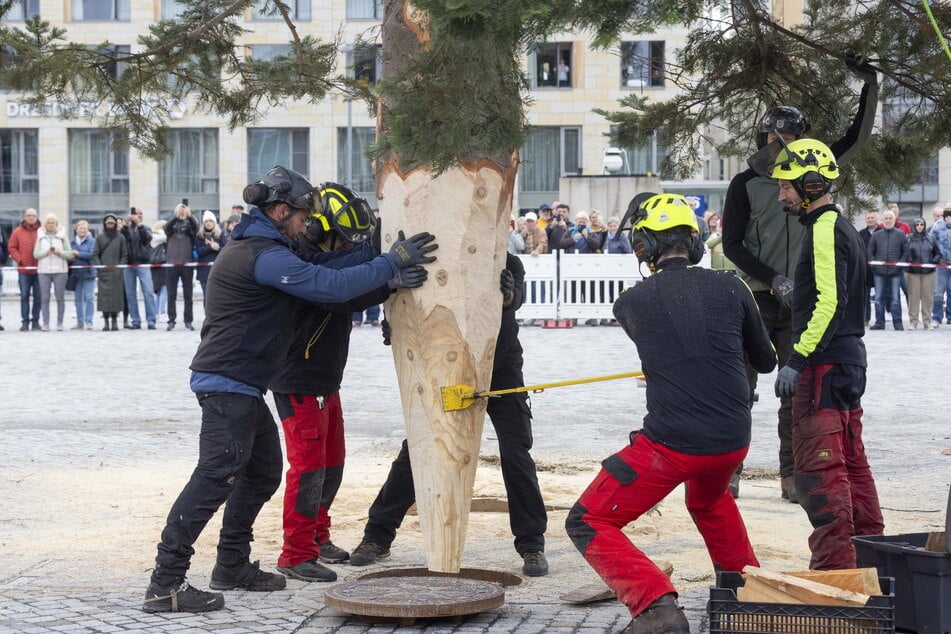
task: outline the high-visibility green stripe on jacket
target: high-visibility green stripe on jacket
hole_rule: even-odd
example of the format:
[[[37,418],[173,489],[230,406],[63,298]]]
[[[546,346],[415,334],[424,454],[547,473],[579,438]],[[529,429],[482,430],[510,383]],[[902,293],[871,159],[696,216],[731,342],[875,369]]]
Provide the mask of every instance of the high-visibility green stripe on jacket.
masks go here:
[[[799,218],[807,229],[799,260],[795,269],[792,316],[793,352],[787,365],[801,371],[808,365],[847,363],[866,366],[866,354],[862,337],[864,333],[864,303],[866,263],[865,247],[858,233],[848,220],[840,216],[833,205],[825,205]]]

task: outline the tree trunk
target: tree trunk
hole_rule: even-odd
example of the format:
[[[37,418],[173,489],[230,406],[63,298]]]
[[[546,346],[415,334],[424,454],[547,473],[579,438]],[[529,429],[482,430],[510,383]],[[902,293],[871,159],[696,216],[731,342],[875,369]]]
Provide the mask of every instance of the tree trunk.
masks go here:
[[[442,411],[441,387],[462,383],[482,391],[490,387],[494,350],[501,320],[500,274],[505,262],[507,229],[517,168],[517,154],[509,150],[491,158],[466,160],[434,177],[429,165],[404,166],[396,152],[389,153],[375,163],[375,176],[383,226],[383,249],[388,249],[401,229],[408,236],[424,230],[437,236],[437,261],[428,265],[429,279],[420,289],[399,291],[386,303],[386,316],[392,326],[392,347],[406,426],[418,511],[429,570],[456,573],[461,565],[486,406],[484,399],[465,409],[451,412]],[[383,27],[384,77],[392,77],[413,54],[431,45],[425,16],[405,1],[387,0]],[[380,107],[380,129],[387,130],[386,103]],[[438,132],[421,129],[421,134]]]
[[[515,168],[501,169],[492,161],[451,169],[436,178],[420,167],[405,175],[390,161],[383,168],[378,182],[385,247],[392,243],[399,228],[408,235],[425,230],[435,234],[439,245],[436,262],[427,266],[430,278],[421,289],[400,291],[386,303],[386,316],[392,326],[392,347],[403,407],[423,540],[429,570],[455,573],[461,566],[469,511],[480,446],[486,403],[481,399],[466,409],[444,413],[440,388],[459,383],[486,390],[490,386],[494,352],[501,316],[500,272],[504,266],[506,245],[504,228],[510,215]]]

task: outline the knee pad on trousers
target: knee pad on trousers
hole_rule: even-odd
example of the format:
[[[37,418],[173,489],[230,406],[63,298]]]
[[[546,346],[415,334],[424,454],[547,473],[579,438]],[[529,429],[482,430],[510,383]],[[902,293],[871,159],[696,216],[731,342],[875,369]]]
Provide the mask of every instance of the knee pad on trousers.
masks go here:
[[[584,555],[589,545],[596,535],[596,531],[583,520],[584,516],[589,512],[580,502],[576,502],[568,513],[565,524],[565,528],[568,535],[575,547]]]

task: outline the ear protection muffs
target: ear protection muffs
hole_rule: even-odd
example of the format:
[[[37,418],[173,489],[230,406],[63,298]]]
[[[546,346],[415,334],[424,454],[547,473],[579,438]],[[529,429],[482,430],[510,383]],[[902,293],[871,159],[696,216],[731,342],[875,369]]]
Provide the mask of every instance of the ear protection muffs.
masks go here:
[[[631,240],[633,251],[640,263],[652,264],[661,254],[662,248],[652,231],[636,230],[632,232]],[[687,249],[689,262],[694,265],[700,262],[705,252],[705,245],[699,233],[691,230],[688,248]]]
[[[306,231],[309,239],[315,243],[321,242],[324,238],[332,230],[329,220],[322,214],[315,214],[310,217],[306,227]]]

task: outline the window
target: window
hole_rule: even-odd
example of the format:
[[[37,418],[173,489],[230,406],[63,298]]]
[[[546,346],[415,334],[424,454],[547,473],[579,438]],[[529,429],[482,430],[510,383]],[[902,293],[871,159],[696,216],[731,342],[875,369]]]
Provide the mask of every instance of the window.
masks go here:
[[[347,0],[346,16],[348,20],[381,20],[383,16],[383,5],[382,0]]]
[[[938,152],[936,151],[922,159],[914,185],[907,190],[898,192],[890,196],[891,200],[903,206],[908,203],[919,203],[938,200],[939,170]],[[883,101],[882,106],[882,122],[883,128],[890,131],[903,129],[903,120],[910,110],[916,110],[919,106],[919,98],[900,87],[895,92],[893,97]],[[927,112],[933,110],[933,104],[929,102],[922,105]]]
[[[103,66],[103,72],[113,78],[119,78],[127,68],[127,64],[121,60],[132,52],[130,45],[113,45],[102,49],[98,49],[101,54],[110,58]]]
[[[34,129],[0,129],[0,195],[7,194],[38,193],[38,131]]]
[[[248,130],[248,182],[257,182],[268,170],[277,165],[287,167],[307,176],[309,172],[308,156],[309,152],[308,141],[308,129],[253,128]]]
[[[130,21],[130,0],[72,0],[72,7],[71,20],[76,21]]]
[[[282,15],[275,8],[274,4],[266,0],[256,0],[252,7],[252,20],[259,21],[279,21],[283,20]],[[285,0],[290,9],[290,17],[296,20],[304,20],[306,21],[311,19],[311,0]]]
[[[70,129],[68,135],[70,214],[70,222],[85,218],[98,225],[106,212],[125,214],[129,206],[129,153],[127,149],[117,150],[113,148],[114,142],[119,139],[114,132],[97,129]]]
[[[363,81],[369,84],[374,84],[381,78],[382,72],[382,64],[381,59],[382,49],[382,45],[364,45],[355,47],[348,54],[347,66],[349,77],[358,81]]]
[[[177,0],[162,0],[162,20],[174,20],[181,17],[186,7],[182,3]]]
[[[665,41],[637,41],[635,42],[622,42],[620,49],[621,55],[620,70],[621,88],[664,87],[665,83],[665,61],[664,57]]]
[[[581,127],[535,127],[530,129],[521,153],[523,164],[520,170],[520,192],[546,192],[558,194],[560,177],[569,174],[573,175],[581,172]]]
[[[12,4],[4,17],[9,20],[14,21],[22,21],[39,14],[39,0],[13,0]]]
[[[337,129],[337,177],[342,183],[357,192],[363,194],[371,194],[375,192],[375,188],[370,160],[366,156],[367,149],[375,140],[375,127],[358,127],[350,128],[352,134],[349,149],[347,144],[348,128],[342,127]]]
[[[278,57],[283,56],[287,57],[294,55],[294,50],[291,44],[266,45],[262,44],[260,45],[252,45],[250,55],[252,59],[263,61],[271,61]]]
[[[619,148],[623,153],[624,167],[621,173],[629,175],[636,174],[660,174],[663,162],[667,154],[666,148],[662,141],[659,133],[655,131],[651,140],[645,144]],[[611,132],[612,138],[617,132],[617,126],[611,126]]]
[[[529,62],[528,66],[533,88],[545,87],[572,88],[572,43],[568,43],[540,43],[535,45],[529,56]]]
[[[197,209],[213,209],[218,207],[219,177],[219,163],[218,130],[213,128],[202,129],[173,129],[168,131],[168,137],[170,152],[159,164],[159,207],[161,211],[169,211],[184,198],[188,198],[191,206]]]

